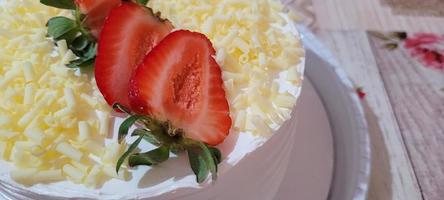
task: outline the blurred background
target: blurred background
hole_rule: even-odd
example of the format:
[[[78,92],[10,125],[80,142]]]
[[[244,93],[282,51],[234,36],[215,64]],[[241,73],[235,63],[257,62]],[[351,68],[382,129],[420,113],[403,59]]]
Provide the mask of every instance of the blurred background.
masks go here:
[[[415,199],[440,200],[444,198],[444,34],[444,0],[284,0],[286,8],[297,13],[300,17],[299,23],[306,25],[333,54],[355,84],[357,92],[361,98],[366,110],[372,145],[372,172],[369,195],[370,200],[398,199],[403,200]]]

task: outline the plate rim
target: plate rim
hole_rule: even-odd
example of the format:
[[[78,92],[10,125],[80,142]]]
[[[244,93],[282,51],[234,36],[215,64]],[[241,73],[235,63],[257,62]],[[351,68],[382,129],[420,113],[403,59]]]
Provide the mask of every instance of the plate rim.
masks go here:
[[[328,199],[331,200],[344,200],[348,199],[359,200],[367,198],[371,168],[371,151],[368,127],[363,106],[354,89],[353,84],[329,50],[304,26],[298,26],[298,29],[301,33],[306,51],[306,62],[305,75],[311,80],[316,91],[322,100],[331,124],[334,142],[334,172]],[[335,128],[335,121],[339,121],[334,118],[336,113],[327,100],[329,98],[325,92],[322,92],[324,86],[312,76],[318,76],[320,72],[333,74],[338,83],[335,83],[343,87],[338,89],[337,94],[350,103],[348,112],[356,117],[353,125],[357,131],[353,138],[354,144],[347,146],[341,145],[342,141],[337,141],[339,136],[345,133],[338,133],[338,128]],[[351,163],[350,159],[354,159],[356,166],[352,167],[354,177],[344,177],[340,167],[344,167],[346,163]],[[349,157],[345,161],[337,158],[344,158],[341,152],[354,148],[359,148],[359,153],[352,154],[353,158]],[[327,71],[320,71],[315,67],[321,68],[317,65],[324,65]],[[344,188],[338,187],[338,182],[347,187],[353,188]],[[310,62],[312,65],[308,66]]]

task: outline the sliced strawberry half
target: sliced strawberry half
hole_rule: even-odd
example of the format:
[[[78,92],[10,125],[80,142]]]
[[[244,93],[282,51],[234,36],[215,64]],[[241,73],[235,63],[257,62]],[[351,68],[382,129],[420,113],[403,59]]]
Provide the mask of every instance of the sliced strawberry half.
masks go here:
[[[149,9],[138,4],[127,2],[123,2],[121,5],[113,9],[106,20],[99,41],[95,67],[95,76],[98,87],[109,105],[116,103],[129,107],[128,90],[130,78],[134,70],[143,59],[147,53],[165,37],[173,28],[170,22],[159,18]]]
[[[162,41],[147,55],[142,63],[136,70],[131,80],[129,93],[132,109],[141,114],[148,114],[162,121],[169,121],[176,127],[183,129],[186,137],[195,140],[204,142],[210,145],[216,145],[222,142],[229,133],[232,121],[229,115],[229,106],[226,98],[222,80],[220,67],[214,59],[215,51],[211,43],[205,35],[198,33],[182,30],[170,34]]]
[[[87,26],[90,30],[94,37],[98,38],[104,23],[105,19],[108,15],[111,10],[112,9],[120,4],[121,4],[121,0],[75,0],[75,3],[79,9],[81,13],[86,15],[85,21]]]

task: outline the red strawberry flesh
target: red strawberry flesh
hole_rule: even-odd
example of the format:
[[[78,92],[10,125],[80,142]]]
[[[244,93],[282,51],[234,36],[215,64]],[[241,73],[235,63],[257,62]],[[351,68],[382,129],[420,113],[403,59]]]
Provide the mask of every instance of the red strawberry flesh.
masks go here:
[[[112,9],[120,4],[121,4],[121,0],[75,0],[75,2],[81,13],[86,15],[86,19],[85,20],[86,24],[90,30],[94,37],[98,38],[102,28],[105,20],[111,10]]]
[[[216,145],[222,142],[229,133],[232,121],[229,115],[229,107],[226,98],[222,80],[220,67],[214,59],[215,51],[211,43],[205,35],[198,33],[181,30],[170,34],[162,41],[147,55],[142,63],[136,70],[131,80],[129,93],[132,109],[142,114],[148,114],[164,121],[169,120],[175,127],[183,129],[186,137],[212,145]]]
[[[105,99],[110,106],[117,102],[129,108],[128,90],[130,78],[134,70],[143,59],[147,53],[171,31],[173,27],[168,21],[164,21],[157,18],[150,9],[137,4],[124,2],[119,6],[113,9],[105,22],[99,41],[95,67],[95,75],[97,84]]]

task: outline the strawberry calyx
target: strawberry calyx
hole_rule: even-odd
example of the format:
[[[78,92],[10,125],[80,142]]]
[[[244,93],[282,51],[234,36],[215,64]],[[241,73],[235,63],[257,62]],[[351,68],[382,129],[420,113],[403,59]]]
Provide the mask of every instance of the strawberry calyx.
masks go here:
[[[84,26],[83,22],[86,16],[77,9],[76,8],[73,12],[74,19],[62,16],[57,16],[49,19],[46,25],[48,28],[47,36],[54,39],[57,43],[58,41],[65,40],[68,48],[77,56],[77,59],[70,61],[66,66],[70,68],[81,68],[91,66],[94,64],[96,53],[97,45],[96,38],[93,37],[88,27]]]
[[[46,25],[48,29],[47,33],[47,37],[51,38],[56,42],[64,40],[66,41],[67,47],[70,50],[78,57],[65,65],[69,68],[79,68],[94,67],[99,37],[97,27],[88,27],[88,13],[83,13],[81,7],[76,0],[40,0],[40,3],[44,4],[44,5],[61,9],[72,10],[72,17],[58,16],[49,19]],[[157,17],[161,21],[167,21],[167,19],[163,19],[160,12],[154,13],[151,8],[146,7],[148,0],[122,0],[122,2],[133,2],[145,7],[153,13],[153,16]]]
[[[160,121],[148,115],[141,115],[135,114],[120,104],[117,103],[113,105],[113,109],[126,113],[129,117],[125,119],[119,127],[118,140],[119,144],[122,143],[127,136],[130,128],[134,125],[138,127],[132,132],[131,137],[137,137],[137,140],[131,144],[127,150],[119,159],[116,165],[116,172],[118,173],[121,166],[126,159],[128,159],[128,166],[133,167],[143,165],[148,166],[157,165],[169,159],[170,153],[179,154],[183,152],[187,152],[191,168],[196,176],[196,182],[203,183],[211,172],[212,180],[217,180],[218,165],[221,161],[221,152],[216,148],[202,142],[185,137],[184,130],[173,126],[169,121]],[[157,147],[153,150],[141,153],[133,153],[142,140],[145,140]]]

